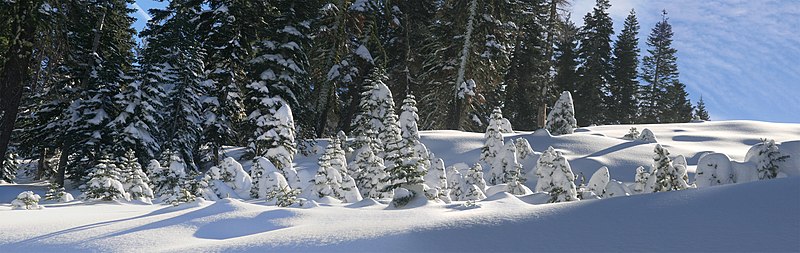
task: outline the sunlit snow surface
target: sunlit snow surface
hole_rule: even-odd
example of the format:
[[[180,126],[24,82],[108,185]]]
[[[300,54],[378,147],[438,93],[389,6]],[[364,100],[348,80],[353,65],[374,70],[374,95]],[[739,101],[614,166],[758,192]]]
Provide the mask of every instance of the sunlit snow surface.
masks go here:
[[[47,187],[41,183],[0,186],[0,252],[62,252],[85,251],[134,252],[187,252],[206,251],[303,252],[470,251],[491,252],[516,251],[532,252],[565,251],[694,252],[729,251],[800,251],[800,125],[742,121],[726,121],[664,125],[635,125],[640,130],[649,128],[673,156],[684,155],[692,172],[701,153],[705,151],[724,153],[735,160],[743,160],[747,150],[761,138],[771,138],[780,143],[782,152],[793,156],[787,164],[788,178],[664,193],[555,204],[541,204],[541,195],[514,196],[501,192],[477,203],[479,207],[464,207],[463,202],[445,203],[412,203],[413,208],[397,210],[369,199],[356,203],[339,203],[335,201],[320,201],[319,206],[310,208],[279,208],[265,205],[264,201],[225,199],[214,202],[197,202],[177,206],[106,203],[85,204],[79,201],[57,204],[43,202],[43,210],[11,210],[10,201],[22,191],[31,190],[43,196]],[[626,182],[632,181],[636,166],[649,166],[655,144],[621,140],[631,126],[604,126],[578,129],[575,134],[553,137],[541,134],[521,133],[506,136],[506,140],[525,137],[537,153],[552,145],[565,154],[576,174],[581,172],[589,178],[600,166],[607,166],[611,178]],[[478,161],[483,134],[446,131],[422,131],[422,141],[449,166],[460,162],[471,164]],[[306,157],[298,156],[296,162],[303,180],[311,177],[316,169],[316,156]],[[531,170],[533,161],[524,161],[525,170]]]

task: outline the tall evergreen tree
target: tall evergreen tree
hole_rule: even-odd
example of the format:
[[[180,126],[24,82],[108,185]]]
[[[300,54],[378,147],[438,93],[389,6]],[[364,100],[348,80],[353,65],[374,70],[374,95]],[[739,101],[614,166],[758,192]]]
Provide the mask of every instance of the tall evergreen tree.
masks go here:
[[[546,24],[547,18],[545,6],[539,1],[512,1],[514,21],[517,25],[514,38],[515,42],[511,56],[509,68],[504,77],[505,92],[504,107],[504,114],[511,124],[522,130],[533,130],[543,126],[536,125],[539,105],[544,104],[551,100],[553,89],[545,89],[551,79],[550,74],[551,61],[547,56],[549,49],[546,43]]]
[[[686,105],[680,101],[674,101],[675,99],[686,100],[682,85],[678,80],[679,76],[676,56],[677,50],[672,47],[672,40],[673,32],[666,16],[666,11],[663,11],[662,20],[658,22],[652,30],[647,41],[649,55],[645,56],[642,61],[641,76],[645,84],[641,87],[640,94],[640,123],[675,122],[676,117],[669,117],[666,115],[667,110],[679,108],[670,108],[677,104]]]
[[[576,118],[579,126],[585,126],[593,124],[601,124],[606,122],[605,115],[606,110],[605,99],[607,90],[611,81],[611,36],[614,32],[611,18],[608,12],[610,5],[608,0],[598,0],[592,12],[586,14],[584,18],[584,25],[580,32],[580,47],[578,52],[581,63],[578,73],[580,77],[576,85],[575,104]]]
[[[688,97],[688,94],[685,89],[686,85],[677,80],[668,86],[665,95],[662,99],[663,100],[664,110],[662,113],[662,122],[673,123],[680,123],[689,122],[692,118],[692,114],[694,109]]]
[[[639,60],[638,36],[639,26],[634,10],[632,8],[624,23],[623,29],[616,42],[613,49],[612,68],[613,80],[609,88],[610,94],[606,102],[608,105],[608,122],[616,124],[630,124],[634,123],[637,117],[638,109],[637,95],[639,84],[637,71]]]
[[[577,70],[579,62],[577,57],[578,43],[578,29],[573,22],[568,19],[565,19],[559,23],[559,27],[556,39],[555,66],[556,73],[554,79],[554,88],[561,92],[566,91],[574,94],[576,91],[576,85],[578,77]]]
[[[193,170],[198,169],[195,162],[203,126],[201,97],[208,93],[204,86],[207,82],[203,59],[206,54],[201,46],[197,31],[202,9],[202,2],[198,0],[181,0],[172,2],[163,10],[151,10],[153,17],[143,34],[147,40],[147,45],[145,49],[145,56],[149,55],[154,58],[146,60],[159,64],[161,69],[150,69],[157,72],[146,75],[159,75],[163,77],[161,85],[165,88],[167,96],[164,105],[164,117],[172,120],[163,122],[161,127],[165,132],[164,147],[168,148],[182,159],[188,169]],[[150,54],[147,50],[154,50],[161,54]]]
[[[514,26],[509,17],[509,1],[485,0],[473,0],[469,1],[446,1],[440,10],[437,22],[434,22],[433,29],[437,39],[426,45],[431,55],[426,61],[425,71],[423,75],[426,87],[424,94],[430,94],[420,99],[420,108],[424,110],[420,114],[424,128],[444,128],[477,131],[483,129],[494,107],[498,106],[502,96],[501,82],[508,65],[513,45],[509,38]]]

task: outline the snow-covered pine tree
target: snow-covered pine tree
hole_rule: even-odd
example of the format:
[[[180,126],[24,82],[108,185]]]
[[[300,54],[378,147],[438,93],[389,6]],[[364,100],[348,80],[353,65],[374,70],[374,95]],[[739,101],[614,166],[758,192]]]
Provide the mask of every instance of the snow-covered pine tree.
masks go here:
[[[648,193],[647,188],[647,183],[650,176],[650,173],[646,171],[644,167],[640,166],[636,169],[635,179],[633,189],[635,193]]]
[[[501,128],[502,112],[500,108],[496,108],[493,112],[485,133],[484,137],[485,141],[484,145],[481,150],[481,157],[480,159],[488,164],[494,164],[497,158],[503,151],[504,144],[503,135],[500,130]],[[489,184],[496,184],[491,178]]]
[[[484,178],[483,168],[480,163],[477,163],[470,168],[464,176],[465,184],[470,185],[474,185],[482,192],[486,190],[487,184]]]
[[[0,181],[9,183],[13,182],[16,177],[17,167],[17,163],[16,154],[12,152],[6,152],[6,155],[4,155],[2,161],[2,165],[0,165],[0,176],[1,174]]]
[[[552,78],[551,73],[552,62],[548,52],[550,48],[546,41],[546,26],[548,8],[544,6],[545,1],[511,1],[508,18],[518,27],[514,31],[516,36],[512,36],[511,40],[515,45],[508,49],[512,49],[509,67],[503,79],[503,83],[506,87],[504,96],[503,107],[504,114],[513,125],[520,129],[527,130],[535,130],[543,127],[538,125],[538,106],[549,103],[557,94],[558,90],[550,87]]]
[[[500,104],[491,102],[502,100],[501,84],[510,60],[511,52],[514,47],[511,39],[517,27],[511,18],[516,16],[511,13],[510,2],[503,2],[479,0],[445,2],[440,6],[438,18],[431,28],[437,36],[425,46],[430,49],[423,75],[425,87],[421,94],[427,94],[420,100],[424,128],[445,129],[460,129],[472,131],[480,131],[486,128],[485,120],[490,118],[492,109]]]
[[[658,141],[653,132],[650,130],[646,128],[644,129],[643,129],[641,133],[636,139],[636,140],[647,143],[658,143]]]
[[[256,157],[254,160],[250,171],[252,179],[252,186],[250,190],[250,197],[257,199],[266,199],[268,203],[283,207],[291,205],[297,202],[297,196],[300,192],[300,190],[291,188],[285,178],[275,166],[267,159],[263,157]]]
[[[57,184],[58,183],[51,183],[53,182],[49,183],[49,189],[46,193],[45,196],[45,200],[57,201],[57,202],[61,203],[68,202],[74,200],[74,199],[73,195],[65,191],[64,187]]]
[[[143,170],[137,159],[135,152],[132,149],[127,151],[125,157],[121,160],[125,162],[124,166],[127,172],[123,176],[123,181],[122,181],[126,191],[132,200],[139,200],[146,203],[150,203],[154,196],[153,190],[150,186],[150,179]]]
[[[164,129],[165,135],[163,147],[169,149],[181,158],[181,162],[192,171],[197,169],[195,162],[199,139],[203,130],[202,110],[201,97],[207,94],[204,86],[207,82],[206,74],[203,61],[205,53],[198,38],[198,25],[201,20],[202,7],[200,2],[188,0],[171,1],[164,10],[150,10],[154,18],[148,22],[148,27],[141,33],[147,44],[143,54],[152,59],[144,59],[154,66],[144,71],[155,71],[144,75],[149,76],[160,76],[159,84],[167,90],[163,114],[165,118],[171,120],[161,122],[160,129]]]
[[[417,115],[418,110],[416,106],[417,103],[414,96],[412,94],[408,94],[404,100],[401,109],[401,113],[399,116],[399,123],[401,130],[401,134],[403,138],[408,142],[413,142],[415,143],[420,141],[420,137],[418,127],[418,122],[419,118],[418,113]]]
[[[253,184],[250,175],[242,169],[242,165],[230,157],[226,157],[220,164],[209,169],[207,174],[210,186],[214,188],[218,198],[234,197],[243,198],[250,196]]]
[[[292,162],[296,153],[295,132],[294,120],[291,108],[284,100],[279,97],[270,97],[266,94],[265,97],[251,97],[258,105],[258,109],[251,111],[248,117],[254,128],[252,135],[248,140],[248,146],[255,155],[267,158],[281,171],[293,187],[300,188],[299,178]],[[256,82],[247,87],[255,86]]]
[[[639,61],[638,35],[640,26],[639,26],[635,11],[632,9],[625,20],[622,31],[614,45],[612,62],[612,74],[613,78],[610,83],[609,89],[610,93],[606,98],[608,118],[608,122],[620,124],[631,124],[635,122],[637,118],[638,106],[637,95],[639,87],[639,76],[637,72]]]
[[[641,134],[637,129],[636,127],[631,127],[628,133],[622,137],[622,139],[627,140],[636,140]]]
[[[121,93],[115,96],[115,101],[122,110],[109,124],[109,128],[114,130],[114,138],[118,144],[123,148],[135,151],[141,161],[145,161],[155,158],[161,148],[160,144],[162,133],[158,125],[162,120],[162,114],[163,106],[161,102],[165,95],[158,83],[158,77],[146,76],[148,72],[142,71],[140,66],[138,71],[139,75],[139,80],[133,80],[123,89]],[[142,65],[149,66],[149,63],[141,62]]]
[[[454,166],[446,167],[446,172],[447,184],[451,200],[455,201],[462,200],[465,196],[468,190],[463,177],[461,173]]]
[[[325,152],[330,155],[331,159],[329,161],[332,167],[337,170],[342,176],[347,175],[351,175],[351,171],[349,171],[347,163],[346,154],[342,146],[342,140],[332,136],[330,144],[326,148]]]
[[[669,151],[661,146],[660,144],[656,144],[653,158],[654,162],[650,176],[655,178],[653,185],[652,183],[653,192],[661,192],[687,189],[690,187],[686,179],[685,170],[681,171],[673,165],[672,161],[669,157]],[[648,182],[653,181],[653,179],[649,179]]]
[[[385,187],[385,179],[388,175],[385,170],[384,160],[375,155],[368,147],[362,150],[358,153],[354,162],[350,164],[351,168],[350,170],[357,172],[358,176],[355,178],[359,189],[364,198],[371,198],[378,199],[391,197],[391,193],[384,191]]]
[[[476,201],[481,200],[486,198],[485,194],[484,194],[483,190],[480,189],[480,187],[474,184],[467,184],[467,188],[466,193],[465,193],[463,198],[459,200],[466,201]]]
[[[612,20],[608,11],[610,7],[609,0],[597,0],[594,9],[584,16],[584,24],[579,33],[580,40],[578,52],[580,61],[578,72],[578,78],[574,95],[575,99],[575,117],[578,125],[585,126],[604,123],[606,119],[605,90],[609,89],[609,83],[612,79],[612,36],[614,32]]]
[[[572,134],[577,126],[577,122],[575,118],[575,112],[571,95],[569,91],[564,91],[554,105],[553,108],[548,115],[546,122],[545,127],[552,135]]]
[[[530,144],[527,139],[521,137],[514,140],[514,144],[516,148],[516,155],[517,161],[521,161],[528,158],[528,157],[533,155],[535,153],[534,152]]]
[[[130,200],[129,195],[126,193],[125,188],[120,180],[120,171],[116,164],[111,161],[110,157],[106,155],[99,159],[94,167],[93,166],[87,176],[88,180],[86,184],[82,187],[83,193],[83,199],[90,200],[100,200],[104,201],[123,200]]]
[[[43,209],[43,206],[39,206],[39,202],[41,198],[38,194],[36,194],[31,191],[24,191],[17,196],[11,203],[12,209],[23,210],[32,210]]]
[[[383,191],[390,191],[400,187],[412,185],[420,185],[424,183],[425,168],[420,157],[415,157],[415,147],[407,146],[401,135],[401,131],[397,122],[397,116],[391,111],[384,120],[385,131],[380,133],[383,140],[387,140],[384,143],[386,170],[389,176],[384,181],[386,187]]]
[[[359,106],[359,113],[355,116],[352,127],[354,135],[359,136],[363,135],[380,141],[385,144],[388,140],[384,138],[380,137],[380,133],[386,132],[388,127],[383,122],[389,114],[394,114],[394,103],[391,92],[385,83],[386,77],[380,70],[376,68],[371,72],[369,76],[365,81],[365,91],[361,93],[361,98]],[[413,117],[413,115],[407,115],[407,117]],[[407,124],[404,121],[400,124]],[[412,120],[410,118],[405,120]]]
[[[439,199],[445,200],[445,202],[449,202],[450,198],[450,188],[448,185],[448,180],[444,162],[442,159],[435,159],[432,165],[424,176],[425,183],[432,191],[436,191]]]
[[[190,191],[188,182],[189,180],[186,170],[186,166],[181,156],[168,150],[164,153],[168,157],[166,161],[167,167],[162,167],[160,163],[156,160],[151,160],[147,168],[150,174],[152,184],[153,182],[155,195],[159,201],[170,204],[176,205],[185,202],[193,201],[196,196]]]
[[[516,195],[524,195],[528,193],[530,193],[528,192],[523,184],[523,178],[519,175],[514,175],[508,180],[505,191],[511,194]]]
[[[537,183],[535,188],[537,192],[548,192],[551,196],[549,200],[550,203],[570,201],[578,200],[576,187],[574,182],[575,176],[572,172],[569,163],[562,154],[551,147],[550,147],[542,154],[537,162],[536,173],[538,178]]]
[[[368,149],[376,155],[380,155],[383,151],[383,145],[381,141],[377,137],[379,134],[372,129],[367,129],[365,133],[358,135],[356,135],[351,145],[353,149],[353,153],[357,156],[361,152]],[[374,138],[369,136],[375,136]]]
[[[280,176],[280,172],[269,159],[262,157],[254,157],[253,164],[250,170],[250,175],[252,184],[250,191],[250,197],[254,199],[262,199],[267,198],[269,192],[282,188],[282,183],[286,183],[285,177],[281,176],[279,177],[274,174],[276,173]]]
[[[585,189],[592,192],[597,196],[603,197],[605,194],[606,188],[610,180],[609,169],[605,166],[603,166],[594,173],[591,177]]]
[[[773,139],[762,139],[761,142],[755,145],[748,152],[746,156],[746,161],[755,161],[758,179],[762,180],[775,178],[782,174],[781,165],[785,160],[789,158],[789,155],[783,155]]]
[[[208,8],[202,13],[198,27],[198,35],[203,42],[203,49],[206,53],[204,61],[208,72],[206,87],[208,94],[203,101],[204,130],[201,142],[208,148],[203,149],[205,158],[210,159],[212,164],[221,164],[221,145],[237,140],[241,136],[242,124],[246,119],[244,104],[244,87],[254,80],[246,74],[253,72],[248,62],[251,58],[252,45],[255,45],[257,32],[267,30],[264,23],[258,22],[267,12],[259,12],[255,10],[267,10],[265,2],[252,2],[232,0],[210,0],[205,2]]]
[[[331,165],[330,161],[335,158],[330,157],[332,154],[326,150],[324,154],[319,157],[319,168],[316,174],[312,180],[313,186],[313,192],[315,196],[320,198],[323,197],[328,196],[339,199],[344,198],[340,194],[341,191],[342,177],[341,173]]]
[[[520,180],[521,176],[522,166],[516,159],[516,145],[512,142],[508,142],[504,147],[504,149],[495,160],[490,170],[488,183],[494,185],[506,183],[512,183],[510,182]]]

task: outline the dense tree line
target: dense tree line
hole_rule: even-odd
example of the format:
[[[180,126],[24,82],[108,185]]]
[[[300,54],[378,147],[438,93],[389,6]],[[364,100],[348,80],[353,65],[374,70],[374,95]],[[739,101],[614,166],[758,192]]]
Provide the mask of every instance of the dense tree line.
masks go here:
[[[82,181],[102,157],[120,157],[133,151],[141,165],[154,158],[165,162],[179,158],[192,171],[223,161],[222,145],[248,146],[251,157],[268,157],[278,167],[284,166],[298,149],[303,150],[303,139],[331,136],[339,132],[376,138],[379,133],[360,133],[357,122],[368,90],[382,81],[394,95],[391,105],[400,105],[408,95],[416,95],[420,129],[484,130],[497,107],[518,131],[542,128],[539,121],[542,105],[551,105],[562,91],[572,92],[577,125],[631,123],[688,122],[692,117],[692,106],[678,75],[671,27],[666,16],[654,26],[647,40],[647,54],[639,61],[638,37],[639,24],[632,10],[617,41],[612,41],[613,32],[608,0],[599,0],[593,11],[585,15],[583,27],[577,27],[558,11],[567,1],[555,0],[384,1],[368,0],[245,1],[241,0],[172,0],[165,9],[150,10],[153,18],[139,35],[141,46],[134,41],[132,0],[22,0],[0,2],[0,67],[3,87],[0,102],[0,154],[12,147],[22,155],[39,158],[39,178],[54,176],[61,185],[66,175]],[[9,179],[11,173],[0,171],[0,178]]]

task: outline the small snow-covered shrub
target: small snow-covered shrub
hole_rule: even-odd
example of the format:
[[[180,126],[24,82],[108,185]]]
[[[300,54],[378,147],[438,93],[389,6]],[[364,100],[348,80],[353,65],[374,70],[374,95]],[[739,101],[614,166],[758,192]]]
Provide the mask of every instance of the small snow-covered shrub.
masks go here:
[[[436,198],[440,199],[448,203],[451,199],[450,196],[450,192],[448,182],[447,174],[445,171],[445,165],[443,159],[437,159],[433,162],[432,166],[424,176],[425,184],[432,189],[436,190],[437,194]]]
[[[704,187],[728,184],[734,183],[734,175],[731,160],[727,155],[719,153],[709,153],[701,156],[697,165],[695,177],[695,183],[696,187]]]
[[[464,196],[459,200],[475,201],[482,200],[486,198],[486,197],[482,189],[480,189],[478,185],[472,184],[467,185],[467,190]]]
[[[514,140],[514,144],[516,149],[516,155],[517,161],[522,161],[530,156],[534,155],[534,152],[530,144],[527,139],[522,138],[518,138]]]
[[[636,169],[636,170],[633,193],[647,193],[646,189],[647,182],[650,175],[650,173],[646,171],[644,167],[640,166]]]
[[[100,159],[96,165],[91,170],[87,177],[91,179],[84,185],[83,198],[89,200],[95,200],[111,201],[119,199],[129,200],[129,196],[126,192],[123,185],[120,181],[120,170],[116,164],[112,163],[107,156]]]
[[[640,133],[637,129],[636,127],[633,127],[629,129],[629,133],[623,136],[623,139],[628,140],[633,140],[637,139],[640,135]]]
[[[605,193],[600,197],[605,198],[607,198],[623,196],[627,196],[631,195],[631,190],[622,182],[612,179],[608,182],[608,183],[605,189]]]
[[[400,187],[395,189],[394,188],[392,203],[394,206],[399,208],[404,206],[410,202],[415,196],[414,192],[404,188]]]
[[[266,197],[269,202],[274,202],[276,206],[287,207],[293,205],[297,203],[301,203],[301,200],[304,201],[303,199],[298,199],[297,197],[301,191],[296,189],[292,189],[287,185],[285,186],[268,192]]]
[[[643,129],[641,133],[641,134],[635,139],[641,142],[650,143],[658,143],[658,141],[653,132],[650,130],[646,128],[644,129]]]
[[[45,196],[45,200],[56,201],[60,203],[68,202],[74,200],[74,199],[73,195],[65,191],[64,187],[62,187],[59,185],[55,183],[50,183],[48,192],[46,192]]]
[[[24,191],[18,195],[16,199],[11,202],[12,206],[12,209],[22,210],[26,210],[43,209],[43,207],[38,204],[40,200],[40,195],[36,194],[31,191]]]
[[[587,190],[592,192],[596,195],[601,197],[604,196],[606,188],[610,180],[609,169],[605,166],[603,166],[594,173],[591,177],[586,187]]]
[[[781,173],[782,175],[781,166],[789,157],[788,155],[783,155],[780,151],[774,140],[761,139],[761,143],[756,144],[748,150],[745,160],[756,164],[756,169],[759,180],[778,178]]]

